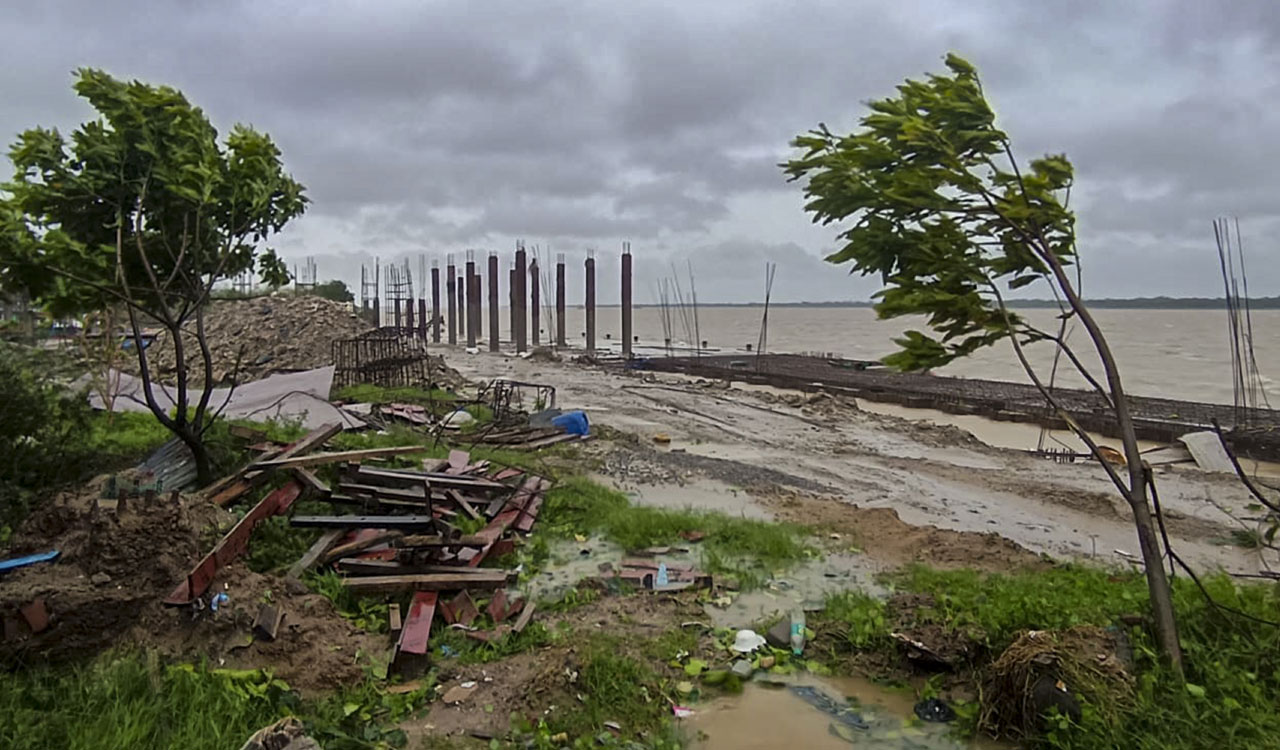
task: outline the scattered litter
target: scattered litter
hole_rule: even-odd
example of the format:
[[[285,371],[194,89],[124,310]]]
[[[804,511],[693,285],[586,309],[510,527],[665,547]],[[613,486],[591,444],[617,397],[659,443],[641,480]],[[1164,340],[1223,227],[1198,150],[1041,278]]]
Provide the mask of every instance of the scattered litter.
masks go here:
[[[842,724],[859,729],[869,729],[869,725],[851,708],[838,702],[819,689],[812,686],[790,685],[787,690],[812,706],[830,715]]]
[[[943,723],[953,721],[956,717],[955,711],[945,702],[937,698],[930,698],[916,703],[914,707],[914,714],[923,721]]]
[[[0,561],[0,572],[3,572],[27,566],[32,564],[56,560],[61,553],[57,550],[51,550],[46,552]]]
[[[673,715],[678,719],[682,719],[691,717],[695,715],[695,711],[693,709],[673,704],[672,708],[673,710]]]
[[[654,443],[665,444],[669,444],[671,441],[671,437],[666,433],[658,433],[653,436]]]
[[[748,629],[738,630],[734,642],[731,647],[733,651],[740,653],[749,653],[765,645],[766,639],[753,631]]]

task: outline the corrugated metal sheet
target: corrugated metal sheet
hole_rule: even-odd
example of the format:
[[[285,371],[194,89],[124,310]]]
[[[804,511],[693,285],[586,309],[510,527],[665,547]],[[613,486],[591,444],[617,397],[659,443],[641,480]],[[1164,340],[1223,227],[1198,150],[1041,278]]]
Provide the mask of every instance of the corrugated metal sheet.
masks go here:
[[[185,490],[195,482],[197,472],[194,459],[188,446],[177,438],[173,438],[155,451],[135,468],[154,477],[159,491]]]

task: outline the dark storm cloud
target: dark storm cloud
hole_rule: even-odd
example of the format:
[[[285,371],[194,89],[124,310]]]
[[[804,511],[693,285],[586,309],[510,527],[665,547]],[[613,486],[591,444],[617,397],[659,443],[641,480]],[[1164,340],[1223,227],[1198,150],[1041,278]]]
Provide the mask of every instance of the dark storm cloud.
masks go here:
[[[0,47],[0,132],[11,134],[37,123],[67,128],[89,114],[69,91],[70,72],[81,64],[180,87],[224,128],[240,120],[272,133],[315,202],[279,241],[286,254],[322,256],[321,273],[358,279],[358,260],[484,248],[507,251],[518,237],[576,255],[597,247],[605,267],[623,239],[635,242],[639,276],[665,275],[671,261],[693,258],[705,299],[758,299],[766,260],[779,261],[778,299],[865,298],[877,285],[823,264],[836,230],[809,225],[795,186],[786,184],[775,164],[788,156],[787,140],[822,121],[839,130],[854,127],[865,100],[888,95],[902,78],[941,68],[940,56],[954,48],[981,68],[990,98],[1024,159],[1062,150],[1074,159],[1087,285],[1094,295],[1215,294],[1209,222],[1219,214],[1238,214],[1258,256],[1250,282],[1265,294],[1280,291],[1280,264],[1266,262],[1266,237],[1280,227],[1277,127],[1280,114],[1280,12],[1272,2],[1214,6],[1189,0],[1161,2],[840,2],[592,3],[585,0],[399,3],[278,2],[133,4],[87,0],[53,1],[0,10],[6,43]]]

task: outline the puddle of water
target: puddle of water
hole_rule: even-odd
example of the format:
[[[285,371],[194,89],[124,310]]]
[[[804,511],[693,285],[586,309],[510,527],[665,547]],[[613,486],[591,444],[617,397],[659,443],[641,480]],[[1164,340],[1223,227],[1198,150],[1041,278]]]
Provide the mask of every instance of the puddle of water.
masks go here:
[[[775,577],[761,588],[736,594],[728,607],[720,607],[713,603],[704,604],[704,609],[712,624],[717,627],[744,628],[781,616],[799,608],[809,611],[819,610],[828,594],[851,590],[860,590],[873,595],[881,595],[885,590],[873,579],[883,568],[865,556],[835,551],[818,559],[810,560]]]
[[[838,723],[835,717],[803,700],[786,688],[748,683],[740,695],[720,697],[708,703],[693,706],[696,714],[683,722],[693,740],[692,750],[775,750],[779,748],[803,748],[807,750],[846,750],[851,747],[914,750],[982,750],[1008,747],[984,740],[964,741],[953,738],[948,725],[919,722],[913,715],[914,698],[910,693],[887,690],[859,677],[819,679],[804,677],[791,684],[815,686],[841,706],[848,704],[868,727],[864,729],[849,728],[853,741],[840,737],[832,727]]]
[[[528,587],[534,598],[556,598],[575,586],[580,580],[600,575],[600,566],[605,563],[617,564],[623,557],[622,547],[603,539],[592,537],[583,542],[572,540],[559,540],[551,543],[549,560],[540,572],[529,581]]]
[[[731,516],[759,520],[773,520],[767,510],[755,502],[749,493],[724,482],[712,479],[698,477],[686,479],[684,485],[639,485],[626,488],[625,492],[635,505],[657,507],[679,510],[712,511]],[[591,479],[617,487],[617,483],[608,477],[593,475]]]

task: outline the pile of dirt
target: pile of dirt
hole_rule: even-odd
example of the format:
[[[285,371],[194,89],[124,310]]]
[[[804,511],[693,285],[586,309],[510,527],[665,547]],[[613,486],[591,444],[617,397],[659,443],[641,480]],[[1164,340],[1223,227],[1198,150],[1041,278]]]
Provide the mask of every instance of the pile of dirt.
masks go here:
[[[981,728],[997,738],[1017,739],[1038,735],[1042,730],[1046,713],[1054,709],[1078,722],[1084,702],[1100,709],[1105,717],[1113,716],[1132,703],[1133,681],[1129,665],[1127,641],[1119,631],[1080,625],[1063,631],[1025,631],[987,668],[982,688],[982,713],[978,720]]]
[[[227,513],[194,498],[169,494],[128,500],[121,511],[113,513],[96,507],[104,481],[100,478],[77,492],[62,494],[30,516],[13,536],[8,554],[23,555],[54,549],[62,553],[54,563],[41,563],[19,569],[0,580],[0,616],[6,620],[6,638],[0,646],[0,661],[10,663],[32,653],[54,661],[98,651],[118,643],[122,635],[141,620],[160,611],[160,599],[175,587],[210,544],[211,529],[226,521]],[[17,615],[18,609],[41,600],[49,617],[49,628],[33,634]]]
[[[59,662],[90,656],[112,647],[141,647],[180,659],[208,657],[211,662],[235,668],[267,668],[304,694],[359,682],[364,674],[356,656],[386,650],[386,637],[366,634],[341,617],[328,599],[274,577],[256,574],[238,562],[221,571],[214,585],[230,599],[215,615],[206,607],[167,607],[161,603],[234,521],[233,516],[193,495],[164,494],[151,498],[131,498],[115,513],[95,506],[105,480],[99,478],[78,492],[64,494],[34,513],[16,532],[5,557],[58,549],[59,559],[22,568],[0,579],[0,617],[5,623],[4,641],[0,641],[0,665],[12,667],[37,661]],[[254,640],[252,633],[253,619],[264,601],[282,606],[287,614],[275,641]],[[19,612],[39,600],[48,614],[48,627],[34,633]]]
[[[982,533],[913,525],[903,522],[893,508],[862,508],[830,496],[799,492],[775,487],[753,492],[778,519],[825,529],[850,538],[877,559],[898,563],[921,562],[942,568],[967,568],[996,572],[1019,569],[1048,567],[1049,563],[1033,552],[994,532]]]
[[[239,300],[214,300],[205,312],[205,329],[213,360],[213,380],[220,385],[257,380],[272,374],[310,369],[332,364],[332,342],[354,337],[370,329],[370,325],[359,317],[349,304],[305,296],[270,296]],[[159,379],[169,381],[176,371],[176,357],[168,333],[160,333],[148,350],[150,365]],[[184,351],[193,382],[203,382],[202,362],[195,334],[194,320],[183,335]]]

